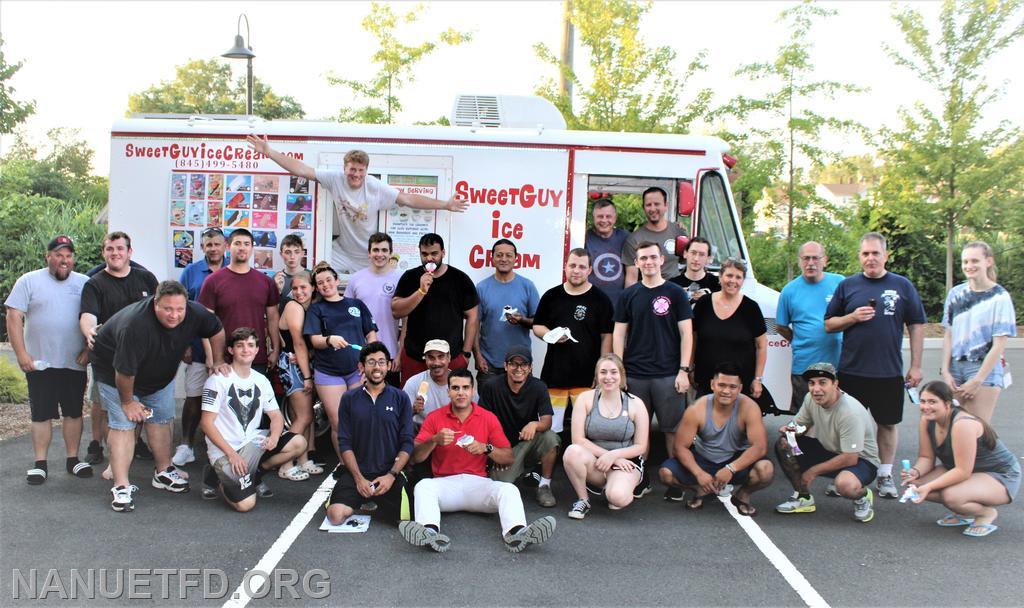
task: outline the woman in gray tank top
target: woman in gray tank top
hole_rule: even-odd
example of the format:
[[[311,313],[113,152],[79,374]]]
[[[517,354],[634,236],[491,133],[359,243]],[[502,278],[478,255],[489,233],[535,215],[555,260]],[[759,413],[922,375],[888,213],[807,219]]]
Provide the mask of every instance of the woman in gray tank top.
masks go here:
[[[998,514],[994,507],[1012,502],[1021,486],[1021,468],[1017,457],[1010,452],[987,423],[954,405],[952,391],[946,383],[934,380],[921,388],[921,412],[919,454],[914,466],[903,472],[903,481],[918,493],[915,504],[927,500],[942,503],[954,512],[937,521],[938,525],[947,527],[966,525],[965,535],[976,537],[986,536],[998,529],[993,523]]]
[[[647,448],[649,421],[645,406],[641,400],[625,392],[626,374],[620,358],[613,354],[606,354],[598,359],[595,371],[595,390],[580,395],[575,402],[571,428],[572,444],[565,450],[563,458],[565,469],[577,498],[568,515],[574,519],[583,519],[590,510],[588,492],[599,495],[603,489],[610,509],[617,510],[629,505],[633,500],[633,490],[641,481],[643,470],[642,456]]]

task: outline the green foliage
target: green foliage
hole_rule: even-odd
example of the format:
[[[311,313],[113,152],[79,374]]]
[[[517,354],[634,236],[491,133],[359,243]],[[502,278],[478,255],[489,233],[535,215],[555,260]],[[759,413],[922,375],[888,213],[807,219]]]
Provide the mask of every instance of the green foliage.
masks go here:
[[[27,384],[24,373],[13,363],[5,357],[0,357],[0,403],[26,403],[28,398]]]
[[[232,85],[232,73],[230,65],[223,61],[213,60],[193,60],[176,67],[176,78],[172,81],[164,81],[145,90],[131,95],[128,102],[128,114],[137,113],[222,114],[246,114],[246,77],[241,77]],[[255,76],[253,82],[253,113],[268,120],[275,119],[302,118],[305,114],[300,104],[292,97],[279,95]]]
[[[699,90],[689,104],[682,105],[680,99],[690,78],[706,69],[706,51],[699,52],[680,74],[675,68],[676,54],[669,46],[649,48],[641,35],[644,30],[640,20],[651,9],[651,3],[628,0],[573,0],[570,18],[580,45],[586,50],[593,76],[589,86],[585,86],[572,68],[564,65],[546,45],[539,43],[534,47],[538,57],[555,67],[573,83],[574,101],[559,91],[553,79],[547,78],[536,92],[556,105],[565,117],[569,129],[640,132],[687,132],[691,122],[706,114],[712,93],[709,89]]]
[[[416,64],[443,45],[457,45],[470,41],[472,35],[449,28],[438,35],[437,42],[427,41],[417,45],[404,44],[396,35],[400,23],[411,24],[417,21],[423,9],[423,5],[416,5],[403,15],[397,15],[390,5],[372,2],[370,13],[362,20],[362,27],[377,39],[378,47],[370,61],[378,67],[377,73],[369,80],[364,82],[342,78],[333,74],[327,76],[330,83],[347,87],[371,103],[360,108],[342,107],[337,117],[339,121],[369,124],[391,124],[402,107],[398,94],[403,87],[414,80]]]
[[[875,156],[869,154],[846,157],[825,165],[816,165],[812,167],[809,173],[810,180],[814,183],[841,184],[866,183],[877,184],[881,178],[882,168],[876,164]]]
[[[14,99],[15,89],[8,83],[11,79],[20,69],[25,62],[21,61],[12,64],[8,64],[5,58],[3,50],[4,39],[0,36],[0,134],[10,134],[16,126],[26,120],[35,110],[35,101],[19,102]]]

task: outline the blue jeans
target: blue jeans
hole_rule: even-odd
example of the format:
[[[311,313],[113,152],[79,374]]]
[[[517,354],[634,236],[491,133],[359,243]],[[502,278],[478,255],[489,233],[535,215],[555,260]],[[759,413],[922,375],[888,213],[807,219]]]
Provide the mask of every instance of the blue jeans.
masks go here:
[[[172,381],[162,389],[148,395],[132,395],[135,399],[153,411],[152,417],[146,420],[145,423],[160,424],[168,424],[174,419],[175,413],[174,390],[174,382]],[[107,411],[109,427],[116,430],[134,430],[138,424],[129,420],[123,411],[117,388],[101,382],[97,382],[101,403]]]

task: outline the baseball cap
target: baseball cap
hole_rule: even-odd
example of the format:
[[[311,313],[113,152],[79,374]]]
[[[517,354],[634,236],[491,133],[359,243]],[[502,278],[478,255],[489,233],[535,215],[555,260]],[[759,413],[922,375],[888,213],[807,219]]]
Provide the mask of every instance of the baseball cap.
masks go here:
[[[73,253],[75,250],[72,239],[65,235],[60,235],[53,238],[49,243],[47,249],[48,252],[55,251],[63,247],[68,247]]]
[[[821,362],[810,365],[803,373],[802,377],[806,380],[813,378],[823,377],[835,380],[837,379],[837,373],[835,368],[832,364],[825,362]]]
[[[446,340],[438,339],[432,339],[427,341],[423,349],[424,354],[431,351],[436,351],[448,354],[450,351],[450,346]]]
[[[532,352],[529,347],[520,345],[515,345],[510,347],[506,353],[505,358],[506,363],[514,358],[517,357],[523,358],[527,363],[532,363]]]

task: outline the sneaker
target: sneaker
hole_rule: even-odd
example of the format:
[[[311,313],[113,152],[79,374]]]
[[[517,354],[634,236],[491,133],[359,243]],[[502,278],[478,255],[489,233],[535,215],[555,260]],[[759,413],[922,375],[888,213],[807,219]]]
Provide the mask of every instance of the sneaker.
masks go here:
[[[789,501],[777,505],[776,511],[780,513],[807,513],[814,512],[816,508],[813,496],[806,498],[800,497],[798,493],[794,493]]]
[[[189,491],[189,482],[181,477],[172,465],[165,470],[155,472],[152,481],[152,487],[165,490],[175,493],[183,493]]]
[[[135,445],[134,456],[135,459],[148,460],[153,460],[154,456],[144,441],[140,438],[138,438]]]
[[[603,496],[603,488],[595,488],[588,484],[586,486],[586,490],[590,495],[597,496]]]
[[[195,457],[193,449],[189,446],[185,444],[178,445],[172,458],[172,462],[175,466],[180,467],[195,461]]]
[[[513,553],[518,553],[527,548],[530,544],[539,544],[544,542],[550,538],[556,527],[556,521],[554,517],[549,516],[545,516],[533,522],[514,533],[506,534],[504,538],[507,550]]]
[[[640,483],[635,487],[633,495],[635,499],[639,499],[652,492],[651,482],[647,479],[642,479]]]
[[[839,497],[841,496],[836,487],[835,483],[829,483],[825,491],[825,495],[831,497]]]
[[[684,492],[683,488],[673,487],[668,487],[664,493],[663,500],[676,502],[680,502],[684,500]]]
[[[544,485],[542,486],[538,486],[536,490],[536,499],[538,504],[542,507],[550,508],[556,506],[556,500],[551,489],[550,485]]]
[[[368,500],[363,502],[360,506],[360,510],[364,512],[370,513],[375,512],[378,508],[378,504],[374,501]]]
[[[524,474],[521,480],[523,487],[539,487],[540,482],[541,478],[540,474],[536,472],[529,472]]]
[[[213,500],[217,498],[218,494],[216,489],[212,487],[204,485],[202,489],[201,494],[202,498],[206,500]]]
[[[104,459],[102,447],[97,440],[92,440],[87,447],[87,452],[84,460],[87,464],[94,465],[101,463]]]
[[[450,547],[450,541],[449,537],[423,525],[415,521],[403,521],[399,523],[399,531],[405,540],[414,546],[428,546],[436,552],[441,553],[447,551]]]
[[[257,487],[257,493],[258,497],[263,498],[268,498],[274,496],[274,492],[265,482],[261,481]]]
[[[886,475],[884,476],[879,476],[876,483],[877,490],[879,497],[895,499],[899,497],[899,494],[891,475]]]
[[[111,504],[111,508],[117,512],[130,512],[134,510],[133,494],[138,491],[138,487],[133,484],[128,486],[118,486],[111,489],[113,497]]]
[[[573,504],[571,509],[568,513],[568,517],[572,519],[580,520],[584,519],[591,509],[589,502],[585,500],[576,500]]]
[[[873,493],[870,488],[866,488],[866,494],[863,498],[853,501],[854,505],[854,509],[853,518],[861,522],[866,523],[871,522],[874,516],[873,503],[874,498]]]

